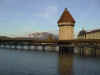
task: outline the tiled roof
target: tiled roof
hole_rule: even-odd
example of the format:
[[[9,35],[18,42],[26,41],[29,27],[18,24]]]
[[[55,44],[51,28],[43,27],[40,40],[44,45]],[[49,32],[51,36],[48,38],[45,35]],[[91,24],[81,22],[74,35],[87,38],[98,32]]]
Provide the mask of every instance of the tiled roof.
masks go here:
[[[75,21],[72,16],[67,9],[66,7],[60,18],[58,21],[58,25],[60,23],[64,23],[68,22],[75,23]]]
[[[91,33],[100,32],[100,29],[96,29],[88,32],[86,33]]]

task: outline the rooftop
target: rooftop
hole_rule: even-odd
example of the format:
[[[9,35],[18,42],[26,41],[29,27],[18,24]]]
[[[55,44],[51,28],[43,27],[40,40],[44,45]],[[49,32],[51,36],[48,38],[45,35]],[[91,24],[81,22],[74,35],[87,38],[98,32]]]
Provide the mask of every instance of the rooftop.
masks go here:
[[[58,25],[60,23],[65,23],[67,22],[70,23],[68,22],[75,23],[75,21],[71,14],[69,12],[67,8],[66,7],[60,18],[58,21]]]
[[[94,29],[96,30],[92,30],[86,33],[91,33],[100,32],[100,29]]]

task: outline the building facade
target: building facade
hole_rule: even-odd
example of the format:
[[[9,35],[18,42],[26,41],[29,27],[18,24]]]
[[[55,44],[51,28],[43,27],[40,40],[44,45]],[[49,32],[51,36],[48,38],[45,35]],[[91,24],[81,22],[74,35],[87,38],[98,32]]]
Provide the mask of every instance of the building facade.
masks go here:
[[[58,21],[59,33],[59,40],[70,40],[74,39],[74,27],[75,21],[67,9],[66,7],[63,13]]]
[[[100,39],[100,29],[94,29],[96,30],[92,30],[88,32],[84,30],[80,31],[77,38],[80,39]]]

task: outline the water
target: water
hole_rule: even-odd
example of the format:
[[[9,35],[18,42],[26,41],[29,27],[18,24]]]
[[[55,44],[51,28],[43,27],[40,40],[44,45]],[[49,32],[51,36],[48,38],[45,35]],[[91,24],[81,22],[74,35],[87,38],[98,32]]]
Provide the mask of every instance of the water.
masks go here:
[[[22,51],[11,49],[12,50],[8,49],[0,49],[0,75],[100,75],[100,58],[98,57],[85,57],[75,56],[68,54],[66,56],[66,54],[62,56],[60,56],[55,52],[50,52],[34,51]]]

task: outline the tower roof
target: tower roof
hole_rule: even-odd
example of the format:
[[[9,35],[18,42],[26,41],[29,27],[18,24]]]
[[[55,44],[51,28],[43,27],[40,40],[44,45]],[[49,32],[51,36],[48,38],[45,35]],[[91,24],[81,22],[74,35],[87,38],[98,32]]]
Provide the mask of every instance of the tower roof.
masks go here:
[[[58,25],[60,23],[64,23],[68,22],[75,23],[75,21],[72,16],[67,9],[66,7],[60,18],[58,21]]]

